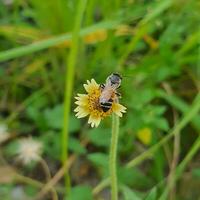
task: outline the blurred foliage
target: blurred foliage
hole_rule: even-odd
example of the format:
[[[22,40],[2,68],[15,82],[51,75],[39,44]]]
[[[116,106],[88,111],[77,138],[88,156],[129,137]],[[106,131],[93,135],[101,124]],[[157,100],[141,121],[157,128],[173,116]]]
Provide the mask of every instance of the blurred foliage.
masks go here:
[[[173,140],[165,143],[161,149],[153,155],[151,160],[146,160],[138,166],[133,168],[127,168],[126,163],[152,146],[158,143],[190,109],[193,100],[200,88],[200,27],[199,1],[193,0],[186,1],[182,0],[155,0],[151,1],[139,0],[88,0],[80,34],[80,45],[76,64],[73,97],[78,93],[84,93],[83,83],[93,78],[99,83],[103,83],[108,75],[114,72],[119,72],[123,78],[120,90],[122,97],[119,101],[127,107],[127,112],[120,122],[120,135],[118,153],[118,173],[120,188],[120,198],[126,200],[158,200],[168,183],[167,177],[171,171],[175,148]],[[61,134],[63,115],[63,107],[65,72],[71,41],[74,18],[76,14],[78,0],[51,0],[47,1],[31,0],[0,0],[0,9],[0,122],[9,126],[9,137],[4,140],[0,130],[0,166],[10,166],[19,174],[44,183],[46,182],[44,174],[39,163],[32,166],[22,166],[15,158],[17,150],[17,141],[21,138],[30,136],[42,142],[44,151],[43,158],[46,162],[52,175],[56,174],[60,167],[61,151]],[[69,141],[70,156],[77,156],[70,169],[72,188],[69,197],[65,197],[63,180],[59,181],[55,187],[61,199],[68,199],[72,200],[109,199],[109,190],[103,189],[94,198],[94,187],[108,176],[108,153],[109,149],[111,118],[104,119],[98,128],[92,130],[87,124],[86,119],[76,119],[73,111],[75,107],[73,102],[71,110],[69,125],[70,136]],[[199,188],[200,184],[200,170],[199,155],[197,155],[188,164],[174,190],[170,191],[169,199],[195,200],[200,196]],[[16,178],[5,183],[0,174],[0,199],[8,200],[27,199],[38,194],[41,188],[36,183]],[[200,131],[200,115],[196,114],[187,126],[181,130],[178,147],[176,169],[178,165],[190,150]],[[190,184],[194,187],[189,190],[184,189]],[[44,199],[51,199],[49,192]]]

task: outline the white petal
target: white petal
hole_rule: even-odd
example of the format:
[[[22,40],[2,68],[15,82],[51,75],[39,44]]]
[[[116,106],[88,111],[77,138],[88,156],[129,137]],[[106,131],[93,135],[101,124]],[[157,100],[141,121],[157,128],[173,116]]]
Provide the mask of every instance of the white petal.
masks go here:
[[[81,106],[79,106],[75,108],[74,111],[75,112],[79,112],[81,108],[79,107]]]
[[[90,114],[88,121],[89,124],[91,124],[93,120],[91,119],[93,119]]]
[[[87,116],[89,113],[85,112],[78,112],[75,116],[78,118],[82,118]]]
[[[122,117],[122,113],[120,112],[115,112],[117,111],[113,112],[120,117]]]
[[[98,118],[95,122],[95,126],[98,127],[100,123],[101,119],[102,118]]]
[[[78,94],[80,93],[76,94],[80,97],[84,97],[88,95],[86,94]]]
[[[91,79],[91,83],[97,87],[99,86],[94,79]]]
[[[99,117],[95,117],[91,115],[90,116],[88,122],[90,125],[91,123],[91,127],[95,127],[93,126],[98,127],[99,123],[100,125],[101,118]]]
[[[90,88],[91,86],[86,84],[83,85],[85,89],[89,94]]]

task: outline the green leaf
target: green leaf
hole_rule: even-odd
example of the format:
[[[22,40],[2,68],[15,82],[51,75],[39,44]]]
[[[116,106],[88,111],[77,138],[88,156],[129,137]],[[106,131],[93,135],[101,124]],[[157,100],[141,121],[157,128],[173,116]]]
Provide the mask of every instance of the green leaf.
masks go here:
[[[122,191],[124,198],[124,200],[142,200],[135,192],[128,187],[126,186],[122,186]]]
[[[32,106],[28,107],[26,111],[27,111],[27,113],[28,117],[34,121],[36,125],[40,130],[44,131],[48,128],[47,127],[46,121],[43,115],[40,110],[36,107],[35,107]]]
[[[74,152],[79,154],[83,154],[86,153],[86,149],[80,144],[80,141],[74,138],[70,137],[69,140],[69,149]]]
[[[192,175],[197,178],[200,178],[200,168],[196,168],[192,170]]]
[[[156,200],[157,198],[157,188],[155,187],[153,187],[145,199],[146,200]]]
[[[40,96],[35,99],[33,103],[32,103],[27,107],[26,112],[29,118],[34,121],[36,125],[40,130],[45,131],[47,130],[47,126],[45,118],[43,112],[40,111],[46,106],[47,102],[47,101],[46,97],[42,96]]]
[[[7,157],[7,158],[10,157],[15,156],[19,147],[19,144],[17,140],[14,140],[12,141],[5,146],[3,150]]]
[[[125,185],[130,186],[137,187],[147,187],[151,185],[151,181],[149,177],[145,176],[141,171],[135,168],[127,169],[129,168],[124,168],[120,167],[119,169],[118,167],[118,176],[119,182],[120,182]]]
[[[11,196],[13,189],[13,185],[11,184],[1,184],[0,187],[0,195],[1,199],[6,200],[11,200]]]
[[[69,119],[69,132],[75,132],[80,130],[81,128],[81,124],[79,119],[78,119],[73,115],[71,115]]]
[[[38,193],[38,189],[36,189],[36,188],[29,185],[26,185],[24,188],[26,195],[30,197],[34,196]]]
[[[93,153],[88,155],[88,159],[93,163],[98,166],[103,166],[105,167],[106,166],[107,168],[108,164],[108,155],[101,153]]]
[[[61,129],[61,127],[63,116],[63,105],[59,104],[60,105],[57,105],[53,108],[49,109],[51,108],[49,108],[44,111],[44,115],[46,120],[46,122],[50,128],[57,129]]]
[[[134,92],[138,94],[137,95],[133,95],[131,101],[131,107],[138,109],[140,109],[146,104],[152,100],[156,95],[156,92],[154,88],[144,88],[141,90],[133,91],[134,94]]]
[[[90,140],[93,144],[97,146],[108,147],[110,143],[110,138],[111,134],[110,133],[110,129],[102,129],[98,128],[100,129],[91,129],[88,133],[87,135]]]
[[[166,110],[166,106],[160,105],[155,106],[153,107],[154,111],[152,111],[156,114],[154,115],[159,115],[157,116],[164,114],[164,113]]]
[[[92,191],[90,187],[88,186],[77,186],[73,188],[72,187],[70,194],[68,195],[70,196],[64,199],[68,200],[90,200],[94,199],[92,197]]]
[[[5,77],[5,69],[4,68],[0,68],[0,76],[1,78]]]
[[[165,131],[169,130],[169,126],[168,121],[164,118],[157,118],[155,121],[156,124],[158,128],[164,131]]]
[[[49,108],[45,110],[44,114],[46,121],[47,125],[48,123],[49,128],[56,129],[62,130],[61,129],[63,117],[63,106],[62,104],[58,104],[53,108]],[[71,115],[69,121],[69,132],[74,132],[79,130],[80,128],[80,120],[79,120],[73,115]]]
[[[87,157],[89,161],[90,160],[97,168],[102,176],[108,176],[108,155],[101,153],[91,153],[93,154],[89,154]]]
[[[44,145],[44,153],[51,157],[52,158],[58,160],[60,160],[61,149],[60,144],[60,136],[59,132],[53,131],[50,131],[46,132],[47,133],[41,135],[41,140],[43,141]]]

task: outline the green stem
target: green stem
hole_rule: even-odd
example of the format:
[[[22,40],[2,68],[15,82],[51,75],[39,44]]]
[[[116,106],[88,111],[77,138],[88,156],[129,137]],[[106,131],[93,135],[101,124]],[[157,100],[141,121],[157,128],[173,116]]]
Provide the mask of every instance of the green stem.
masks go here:
[[[112,134],[111,139],[110,152],[110,156],[109,165],[110,171],[111,189],[111,200],[117,200],[118,198],[118,190],[117,181],[116,166],[117,148],[118,141],[119,129],[119,117],[117,115],[113,114],[112,123]]]
[[[177,168],[176,172],[176,176],[179,177],[180,177],[180,176],[183,172],[188,162],[189,163],[190,161],[199,149],[200,147],[200,135],[196,140],[192,147],[184,159],[179,165]]]
[[[66,76],[65,88],[64,107],[64,113],[62,131],[62,136],[61,140],[62,144],[62,160],[63,164],[65,163],[68,158],[68,134],[69,136],[68,130],[69,124],[69,120],[71,105],[71,99],[73,87],[74,77],[75,66],[77,57],[79,42],[79,34],[82,20],[87,0],[79,0],[79,3],[78,3],[75,21],[72,38],[72,43],[68,59],[68,60],[66,72],[65,78]],[[68,193],[70,189],[70,180],[67,174],[66,175],[66,187]]]
[[[134,167],[139,164],[144,160],[148,158],[152,157],[153,153],[154,153],[164,144],[171,139],[171,138],[179,133],[192,119],[198,112],[200,109],[200,92],[196,97],[194,101],[192,106],[179,123],[173,128],[171,132],[148,150],[143,153],[132,160],[125,165],[129,168]]]
[[[64,33],[64,34],[56,36],[51,36],[50,38],[41,40],[33,43],[31,44],[26,45],[10,49],[4,51],[0,51],[0,62],[5,61],[16,58],[33,53],[39,51],[52,47],[53,47],[67,41],[71,41],[72,37],[72,34],[70,33]],[[81,37],[83,37],[87,35],[102,29],[108,30],[116,28],[122,21],[120,20],[108,20],[110,21],[106,21],[100,22],[98,23],[82,29],[80,30],[79,35]]]
[[[188,153],[183,160],[179,165],[176,170],[175,177],[174,175],[172,182],[173,180],[173,184],[179,179],[184,170],[186,166],[191,160],[195,154],[196,154],[200,147],[200,135],[196,140],[195,142]],[[160,200],[166,200],[169,192],[171,188],[170,187],[166,187],[166,188],[159,199]]]
[[[93,188],[92,192],[94,196],[101,192],[103,189],[109,185],[110,185],[110,177],[103,180],[103,181],[99,183],[96,187]]]

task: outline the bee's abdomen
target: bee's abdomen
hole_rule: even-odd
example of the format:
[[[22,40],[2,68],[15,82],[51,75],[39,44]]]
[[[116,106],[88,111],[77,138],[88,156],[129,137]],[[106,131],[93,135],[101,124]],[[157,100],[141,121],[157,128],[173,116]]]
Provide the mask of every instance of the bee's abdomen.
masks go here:
[[[109,110],[110,110],[110,109],[112,106],[113,101],[111,98],[110,100],[104,103],[100,103],[100,105],[103,111],[106,112]]]

